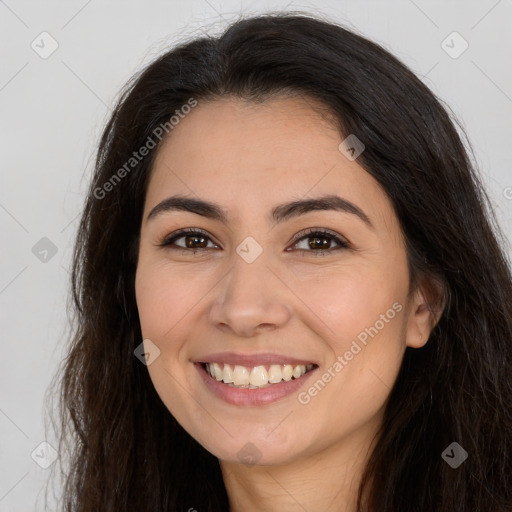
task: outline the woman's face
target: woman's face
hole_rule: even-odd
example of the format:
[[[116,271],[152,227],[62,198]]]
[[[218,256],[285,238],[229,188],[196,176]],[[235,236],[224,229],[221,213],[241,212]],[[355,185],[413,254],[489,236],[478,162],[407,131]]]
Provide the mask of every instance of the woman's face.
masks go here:
[[[409,277],[404,243],[391,203],[379,185],[346,151],[338,149],[342,140],[336,130],[303,99],[280,98],[258,104],[227,98],[197,105],[174,129],[160,148],[149,183],[143,216],[136,282],[136,295],[145,350],[152,355],[147,369],[158,394],[173,416],[199,443],[222,460],[237,463],[281,464],[318,454],[326,449],[355,446],[364,435],[369,439],[381,422],[383,408],[396,378],[406,346],[421,347],[428,337],[426,311],[413,296],[408,297]],[[182,198],[181,203],[168,199],[176,196]],[[316,202],[329,195],[330,201]],[[176,234],[184,228],[192,232]]]

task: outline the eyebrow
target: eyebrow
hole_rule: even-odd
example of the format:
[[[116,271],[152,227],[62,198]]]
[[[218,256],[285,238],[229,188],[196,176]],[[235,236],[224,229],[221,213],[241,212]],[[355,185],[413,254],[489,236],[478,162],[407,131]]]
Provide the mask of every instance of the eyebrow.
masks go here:
[[[336,195],[327,195],[321,197],[294,201],[276,206],[271,212],[270,219],[274,225],[289,219],[295,217],[314,211],[339,211],[352,214],[361,219],[367,226],[373,230],[375,229],[369,218],[364,211],[350,201]],[[146,222],[165,212],[174,211],[184,211],[189,212],[227,224],[229,219],[223,209],[218,205],[208,201],[176,195],[165,199],[155,206],[150,212],[147,217]]]

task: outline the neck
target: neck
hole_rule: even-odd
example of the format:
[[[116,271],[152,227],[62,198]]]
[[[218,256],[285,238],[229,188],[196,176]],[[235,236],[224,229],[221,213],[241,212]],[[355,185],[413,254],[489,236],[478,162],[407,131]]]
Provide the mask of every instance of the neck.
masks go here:
[[[232,462],[220,461],[223,477],[230,503],[230,512],[246,512],[258,510],[286,512],[325,510],[332,512],[355,512],[359,487],[363,470],[373,445],[374,429],[360,428],[349,437],[309,456],[303,455],[285,464],[264,466],[258,465],[250,466]]]

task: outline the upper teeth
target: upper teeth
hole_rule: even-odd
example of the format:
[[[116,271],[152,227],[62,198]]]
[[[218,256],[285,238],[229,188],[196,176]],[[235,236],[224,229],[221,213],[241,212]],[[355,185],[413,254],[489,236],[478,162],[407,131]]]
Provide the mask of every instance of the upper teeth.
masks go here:
[[[240,365],[236,365],[233,367],[228,364],[223,364],[223,367],[217,363],[206,363],[206,369],[212,377],[227,384],[252,388],[253,387],[260,387],[281,382],[282,380],[289,381],[292,377],[297,379],[313,368],[313,364],[293,366],[289,364],[281,365],[270,365],[268,369],[264,366],[247,367]]]

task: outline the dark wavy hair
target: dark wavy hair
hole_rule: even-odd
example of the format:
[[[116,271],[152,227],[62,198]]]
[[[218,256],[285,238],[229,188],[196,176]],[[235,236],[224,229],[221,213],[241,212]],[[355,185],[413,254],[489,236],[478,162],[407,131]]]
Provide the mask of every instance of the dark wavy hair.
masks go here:
[[[477,172],[465,131],[442,103],[414,73],[381,46],[346,28],[311,14],[272,12],[235,21],[218,37],[205,36],[175,45],[131,79],[122,91],[100,140],[96,163],[75,244],[72,273],[73,332],[67,355],[58,371],[59,449],[64,480],[62,499],[66,512],[183,511],[192,507],[201,512],[230,510],[218,459],[195,441],[175,420],[156,393],[146,368],[133,354],[142,339],[134,289],[141,219],[148,180],[159,144],[104,194],[97,193],[149,138],[191,97],[200,102],[229,96],[259,102],[281,95],[297,95],[320,102],[334,118],[342,138],[353,133],[367,146],[357,162],[378,181],[394,206],[406,243],[411,278],[410,293],[421,283],[429,283],[431,311],[445,307],[424,348],[407,350],[386,407],[384,420],[360,485],[358,509],[374,512],[503,512],[512,510],[512,279],[503,236]],[[455,470],[440,455],[454,441],[467,451],[468,459]]]

